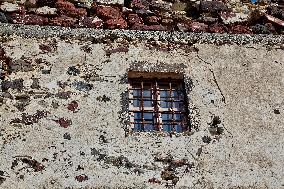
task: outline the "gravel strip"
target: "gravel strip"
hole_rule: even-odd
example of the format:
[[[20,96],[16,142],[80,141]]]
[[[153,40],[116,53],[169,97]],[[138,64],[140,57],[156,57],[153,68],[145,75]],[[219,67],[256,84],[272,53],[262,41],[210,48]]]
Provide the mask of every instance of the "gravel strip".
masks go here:
[[[252,34],[254,35],[246,34],[229,34],[207,33],[195,33],[155,31],[147,31],[125,30],[105,30],[101,29],[81,28],[74,29],[55,26],[47,26],[25,25],[4,24],[0,24],[0,35],[16,35],[27,38],[40,38],[57,37],[65,39],[74,38],[72,39],[89,40],[100,40],[108,38],[126,38],[130,40],[148,40],[167,41],[175,43],[201,43],[221,45],[224,44],[236,44],[240,45],[249,44],[257,44],[273,46],[274,45],[284,45],[284,36],[282,35]]]

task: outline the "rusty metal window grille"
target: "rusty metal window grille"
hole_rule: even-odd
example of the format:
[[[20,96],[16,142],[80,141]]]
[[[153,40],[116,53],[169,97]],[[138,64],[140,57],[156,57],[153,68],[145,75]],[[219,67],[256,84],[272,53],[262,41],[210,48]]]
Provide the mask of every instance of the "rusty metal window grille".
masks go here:
[[[181,132],[185,131],[189,129],[187,115],[187,107],[186,98],[183,80],[179,79],[166,78],[160,79],[156,78],[152,79],[140,77],[141,78],[135,78],[129,79],[129,102],[130,122],[132,127],[134,131],[154,131],[177,132]]]

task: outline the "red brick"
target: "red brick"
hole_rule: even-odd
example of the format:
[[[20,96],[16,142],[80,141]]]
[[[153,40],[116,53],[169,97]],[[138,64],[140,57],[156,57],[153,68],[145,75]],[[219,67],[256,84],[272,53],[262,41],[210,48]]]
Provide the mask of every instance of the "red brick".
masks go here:
[[[75,25],[77,21],[77,19],[71,17],[65,16],[64,15],[62,16],[53,18],[50,20],[50,24],[53,25],[61,26],[66,27],[70,27],[75,26]]]
[[[162,19],[161,21],[162,25],[164,25],[168,26],[173,24],[174,23],[173,19]]]
[[[208,27],[209,26],[203,23],[197,22],[192,22],[189,26],[189,30],[192,32],[207,32]]]
[[[112,19],[120,19],[122,17],[122,13],[119,9],[115,7],[103,6],[99,6],[96,8],[96,12],[99,17],[105,20]]]
[[[251,34],[253,33],[251,29],[247,26],[239,25],[235,25],[230,28],[230,33],[237,34]]]
[[[117,19],[110,19],[105,22],[105,25],[107,29],[123,29],[127,28],[127,23],[123,18],[119,18]]]
[[[149,10],[149,7],[150,3],[146,0],[132,0],[130,4],[130,7],[134,9],[138,9]]]
[[[146,16],[145,22],[149,25],[158,25],[160,20],[161,20],[159,17],[155,16],[148,16],[147,18]]]
[[[131,26],[135,24],[143,24],[143,21],[141,17],[140,17],[136,14],[129,14],[128,17],[128,22],[130,26],[131,24]]]
[[[97,28],[101,28],[103,25],[103,21],[100,19],[96,17],[82,17],[79,21],[79,27]]]
[[[68,16],[72,17],[76,17],[79,18],[83,16],[86,16],[87,14],[87,13],[86,9],[82,8],[76,8],[75,5],[70,2],[62,0],[60,0],[56,2],[56,5],[55,5],[59,13],[59,14]]]
[[[215,24],[210,25],[209,30],[210,32],[215,33],[226,33],[227,31],[227,27],[223,24],[217,23],[213,23]]]

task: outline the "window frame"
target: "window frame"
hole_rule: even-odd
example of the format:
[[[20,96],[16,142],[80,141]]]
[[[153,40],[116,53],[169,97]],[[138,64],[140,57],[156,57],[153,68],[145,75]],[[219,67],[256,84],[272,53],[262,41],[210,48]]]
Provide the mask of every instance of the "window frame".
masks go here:
[[[141,77],[129,78],[128,79],[129,108],[130,122],[131,127],[134,132],[145,131],[154,131],[177,132],[183,132],[188,131],[190,127],[188,119],[188,106],[184,80],[179,75],[179,78],[165,77],[161,78],[155,77],[147,77],[139,76]],[[150,97],[148,94],[148,98],[144,99],[144,93],[145,88],[150,91]],[[170,121],[163,120],[163,115],[172,115]],[[152,106],[144,106],[144,100],[150,100]],[[146,119],[144,114],[148,113],[152,114],[152,118],[148,120]],[[162,102],[170,103],[170,107],[166,106],[165,108],[161,106]],[[149,125],[153,124],[152,125],[152,129],[145,128],[145,124],[147,124],[149,120]],[[140,106],[135,107],[134,102],[135,100],[140,101]],[[135,94],[134,96],[134,90],[138,90],[141,93],[139,95]],[[161,94],[163,90],[166,91],[166,95],[163,98]],[[140,114],[140,119],[136,119],[135,113]],[[141,129],[136,129],[135,124],[141,125]],[[141,83],[141,88],[135,87],[137,83]],[[144,83],[148,83],[148,88],[144,87]],[[161,88],[162,85],[167,86],[168,84],[168,88]],[[176,92],[176,97],[172,95],[175,90]],[[163,128],[166,125],[170,127],[167,129]],[[175,103],[180,104],[177,106],[172,105]],[[172,87],[174,83],[177,87]],[[176,116],[181,118],[177,120]],[[180,129],[177,128],[180,126]],[[139,122],[136,120],[140,120]]]

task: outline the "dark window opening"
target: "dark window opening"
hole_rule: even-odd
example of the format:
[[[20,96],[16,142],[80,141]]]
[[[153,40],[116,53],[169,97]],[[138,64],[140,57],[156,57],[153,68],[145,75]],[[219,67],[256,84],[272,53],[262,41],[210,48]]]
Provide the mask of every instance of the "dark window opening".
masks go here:
[[[155,131],[176,132],[180,133],[185,131],[189,129],[188,120],[187,114],[188,116],[186,97],[184,83],[182,78],[170,77],[165,77],[161,78],[153,77],[140,76],[133,78],[129,78],[129,104],[130,122],[132,127],[134,131]]]

